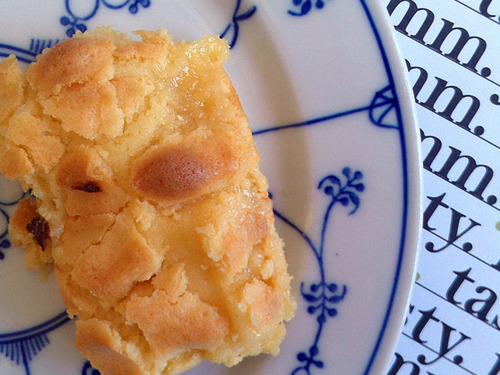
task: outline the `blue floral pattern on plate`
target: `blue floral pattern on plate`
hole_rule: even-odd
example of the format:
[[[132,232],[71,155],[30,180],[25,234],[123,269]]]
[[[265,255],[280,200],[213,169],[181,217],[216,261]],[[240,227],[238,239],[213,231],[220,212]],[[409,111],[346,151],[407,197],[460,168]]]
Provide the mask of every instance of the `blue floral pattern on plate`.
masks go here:
[[[25,371],[26,375],[31,375],[30,363],[38,353],[39,354],[50,342],[48,335],[51,331],[55,330],[69,321],[66,312],[62,312],[53,318],[40,324],[24,330],[0,334],[0,352],[10,359],[14,363],[19,366],[23,366]]]
[[[75,10],[72,5],[73,3],[69,0],[65,0],[65,7],[67,15],[61,17],[60,22],[63,26],[67,27],[66,34],[69,38],[78,31],[84,32],[88,29],[85,23],[94,17],[102,5],[113,10],[118,10],[128,6],[128,10],[131,14],[135,14],[139,11],[140,7],[148,8],[151,4],[151,0],[126,0],[116,3],[104,0],[93,0],[93,6],[87,12],[82,15],[77,15]]]
[[[323,9],[325,5],[325,1],[332,1],[330,0],[292,0],[293,6],[294,6],[293,11],[291,8],[288,12],[289,14],[295,16],[303,16],[307,14],[314,8],[319,9],[317,10]]]
[[[336,305],[343,300],[347,292],[347,285],[340,287],[334,282],[327,282],[324,258],[324,254],[326,242],[325,238],[328,225],[330,224],[330,214],[335,205],[339,203],[343,206],[353,205],[353,209],[348,214],[353,215],[359,207],[360,203],[359,193],[363,192],[365,187],[361,180],[363,176],[360,171],[353,172],[347,167],[342,170],[343,179],[335,175],[328,175],[321,180],[318,186],[331,199],[325,211],[323,221],[319,246],[315,245],[311,238],[281,214],[275,211],[276,215],[293,228],[303,237],[313,252],[318,263],[320,282],[310,284],[307,288],[305,283],[301,282],[301,295],[308,304],[307,311],[310,315],[316,316],[318,326],[312,343],[307,352],[299,352],[296,359],[303,364],[295,368],[290,374],[294,375],[302,373],[311,374],[311,367],[324,368],[324,362],[316,357],[320,354],[320,340],[324,326],[329,318],[335,317],[338,313]]]

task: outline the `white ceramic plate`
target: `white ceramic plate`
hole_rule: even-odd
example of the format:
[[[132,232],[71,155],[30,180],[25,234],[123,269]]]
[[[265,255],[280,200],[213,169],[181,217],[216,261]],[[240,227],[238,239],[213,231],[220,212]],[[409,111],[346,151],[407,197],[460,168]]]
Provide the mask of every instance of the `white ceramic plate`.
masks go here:
[[[222,34],[232,46],[232,54],[227,67],[249,118],[262,158],[262,168],[269,178],[277,216],[278,230],[284,238],[298,304],[297,317],[288,324],[288,334],[278,357],[262,356],[248,359],[231,369],[205,363],[190,371],[190,375],[213,374],[354,375],[383,373],[391,356],[400,332],[415,266],[420,216],[420,184],[417,131],[402,61],[398,55],[384,9],[377,0],[211,0],[57,0],[41,2],[26,0],[3,0],[0,4],[0,55],[15,53],[21,61],[32,61],[38,52],[71,34],[76,29],[89,29],[105,24],[123,30],[167,28],[177,39],[196,39],[207,33]],[[6,231],[7,221],[22,193],[18,186],[1,179],[0,184],[0,374],[92,375],[97,374],[72,346],[74,326],[66,317],[53,278],[42,284],[35,273],[23,271],[22,251],[11,247]]]

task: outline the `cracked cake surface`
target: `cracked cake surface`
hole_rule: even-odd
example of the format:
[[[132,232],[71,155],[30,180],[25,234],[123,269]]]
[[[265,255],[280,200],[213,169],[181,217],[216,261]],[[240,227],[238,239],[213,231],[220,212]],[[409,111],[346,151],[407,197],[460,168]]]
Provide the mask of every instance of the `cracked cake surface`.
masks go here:
[[[246,356],[264,353],[277,354],[286,331],[284,323],[293,317],[295,306],[281,240],[276,232],[267,181],[259,169],[259,156],[241,104],[223,65],[228,57],[228,43],[210,34],[195,42],[174,42],[166,31],[138,31],[135,38],[106,27],[74,36],[45,51],[23,72],[13,55],[0,63],[0,172],[32,192],[33,199],[21,200],[8,228],[13,242],[25,248],[25,265],[45,276],[53,271],[69,315],[78,318],[75,345],[102,374],[178,374],[205,360],[232,366]]]

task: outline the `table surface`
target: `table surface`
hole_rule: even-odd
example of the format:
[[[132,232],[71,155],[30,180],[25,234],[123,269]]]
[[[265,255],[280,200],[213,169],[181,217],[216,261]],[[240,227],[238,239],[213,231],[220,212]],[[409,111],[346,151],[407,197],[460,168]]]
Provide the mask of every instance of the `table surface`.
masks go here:
[[[500,303],[497,299],[500,293],[500,205],[498,201],[500,190],[500,129],[498,121],[500,113],[500,0],[382,0],[394,25],[397,40],[408,67],[410,81],[414,92],[420,129],[424,175],[423,220],[422,237],[417,278],[414,286],[406,323],[388,374],[473,374],[500,375]]]

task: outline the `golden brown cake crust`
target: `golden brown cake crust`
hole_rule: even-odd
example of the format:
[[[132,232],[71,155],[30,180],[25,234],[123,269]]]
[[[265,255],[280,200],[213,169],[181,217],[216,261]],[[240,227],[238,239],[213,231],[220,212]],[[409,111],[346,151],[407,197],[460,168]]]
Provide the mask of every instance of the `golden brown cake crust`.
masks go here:
[[[271,200],[267,193],[267,181],[258,169],[259,157],[240,101],[222,65],[228,57],[228,45],[218,37],[207,36],[198,41],[174,43],[166,31],[140,31],[136,39],[104,27],[96,31],[78,35],[47,50],[23,74],[12,57],[0,62],[0,172],[31,190],[37,200],[22,200],[8,228],[14,242],[26,249],[26,268],[42,270],[45,275],[53,267],[61,294],[70,316],[77,316],[76,346],[102,374],[178,374],[205,360],[233,366],[244,357],[264,352],[276,354],[285,333],[284,323],[295,313],[282,242],[275,231]]]

